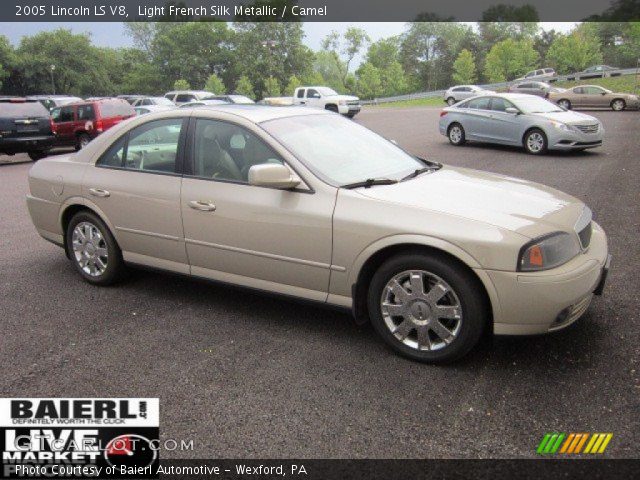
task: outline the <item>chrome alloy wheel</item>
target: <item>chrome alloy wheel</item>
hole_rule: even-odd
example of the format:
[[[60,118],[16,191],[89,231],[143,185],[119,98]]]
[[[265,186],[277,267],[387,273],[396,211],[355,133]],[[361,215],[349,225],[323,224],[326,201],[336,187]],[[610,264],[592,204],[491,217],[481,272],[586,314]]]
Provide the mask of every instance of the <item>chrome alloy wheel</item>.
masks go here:
[[[559,106],[567,110],[571,109],[570,108],[570,104],[568,100],[560,100],[558,103]]]
[[[384,322],[394,336],[405,345],[417,350],[435,351],[447,347],[459,334],[463,321],[462,308],[458,297],[452,287],[439,277],[427,271],[421,270],[412,270],[403,272],[393,277],[386,285],[382,292],[381,301],[381,310]]]
[[[461,141],[462,137],[462,131],[460,126],[456,125],[455,125],[450,128],[449,135],[449,137],[452,142],[457,144]]]
[[[72,247],[75,259],[78,264],[85,273],[91,276],[96,277],[101,276],[105,271],[107,267],[108,257],[108,251],[106,242],[101,232],[94,224],[84,221],[75,226],[72,235]]]
[[[537,132],[532,132],[527,138],[527,146],[530,151],[536,153],[541,152],[544,147],[544,143],[545,141],[541,133]]]
[[[615,111],[620,111],[624,110],[625,106],[625,102],[622,100],[618,100],[620,99],[616,100],[612,103],[612,109]]]

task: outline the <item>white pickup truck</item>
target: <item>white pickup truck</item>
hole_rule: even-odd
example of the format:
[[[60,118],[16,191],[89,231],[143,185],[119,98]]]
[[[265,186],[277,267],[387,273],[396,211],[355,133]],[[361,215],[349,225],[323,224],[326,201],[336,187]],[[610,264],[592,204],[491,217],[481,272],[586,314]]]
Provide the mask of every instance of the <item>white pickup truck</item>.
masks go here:
[[[299,105],[330,110],[352,118],[360,111],[361,105],[358,97],[339,94],[330,88],[321,86],[312,86],[308,87],[300,87],[296,88],[293,98],[293,105]]]

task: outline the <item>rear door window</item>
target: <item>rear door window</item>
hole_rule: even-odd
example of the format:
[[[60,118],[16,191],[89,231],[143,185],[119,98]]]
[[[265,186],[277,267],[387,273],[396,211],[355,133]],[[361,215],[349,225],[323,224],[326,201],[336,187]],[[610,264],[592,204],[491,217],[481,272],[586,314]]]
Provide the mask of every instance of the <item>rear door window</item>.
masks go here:
[[[95,118],[95,112],[93,106],[94,105],[82,105],[78,106],[78,120],[94,120]]]
[[[490,97],[480,97],[482,98],[478,98],[471,100],[468,104],[468,108],[473,109],[487,110],[489,109],[490,101]]]

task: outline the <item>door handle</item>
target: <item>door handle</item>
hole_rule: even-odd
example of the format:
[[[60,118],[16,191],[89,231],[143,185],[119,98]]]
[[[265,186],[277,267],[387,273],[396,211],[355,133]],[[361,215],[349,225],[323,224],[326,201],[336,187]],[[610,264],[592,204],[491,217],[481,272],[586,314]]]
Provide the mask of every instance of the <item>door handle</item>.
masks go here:
[[[212,212],[216,210],[216,207],[214,203],[203,201],[199,201],[193,200],[195,201],[189,201],[188,204],[190,208],[201,211],[205,211]]]
[[[299,102],[303,105],[307,103],[304,101]]]
[[[89,191],[91,195],[98,197],[108,197],[110,196],[110,192],[106,190],[95,188],[89,188]]]

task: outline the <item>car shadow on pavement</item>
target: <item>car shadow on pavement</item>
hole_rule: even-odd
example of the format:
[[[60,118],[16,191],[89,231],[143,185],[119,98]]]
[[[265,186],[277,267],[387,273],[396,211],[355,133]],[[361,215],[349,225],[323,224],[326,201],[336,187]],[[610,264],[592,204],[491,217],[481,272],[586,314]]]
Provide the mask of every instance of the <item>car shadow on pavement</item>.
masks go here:
[[[455,148],[476,148],[484,150],[491,150],[517,154],[533,159],[538,158],[542,159],[546,158],[561,157],[569,157],[584,158],[597,157],[605,154],[602,152],[598,151],[599,147],[592,149],[580,150],[569,150],[565,151],[561,150],[549,150],[546,154],[538,156],[526,153],[522,147],[496,144],[492,144],[470,141],[463,146]]]
[[[129,279],[123,284],[122,288],[138,290],[151,297],[161,296],[165,299],[189,306],[191,311],[197,310],[207,312],[206,320],[214,320],[217,312],[224,312],[223,322],[231,317],[239,333],[245,328],[264,331],[269,334],[283,334],[304,339],[313,338],[317,341],[335,343],[335,348],[349,348],[354,358],[384,358],[402,363],[416,364],[412,361],[400,358],[383,344],[370,324],[357,325],[347,310],[335,309],[319,304],[211,281],[185,277],[142,269],[132,269]],[[495,337],[489,334],[467,356],[451,364],[430,368],[439,368],[472,371],[489,368],[552,373],[589,368],[598,352],[597,340],[601,334],[592,312],[588,312],[582,319],[564,330],[546,335],[519,337]],[[190,316],[184,320],[194,321]]]

